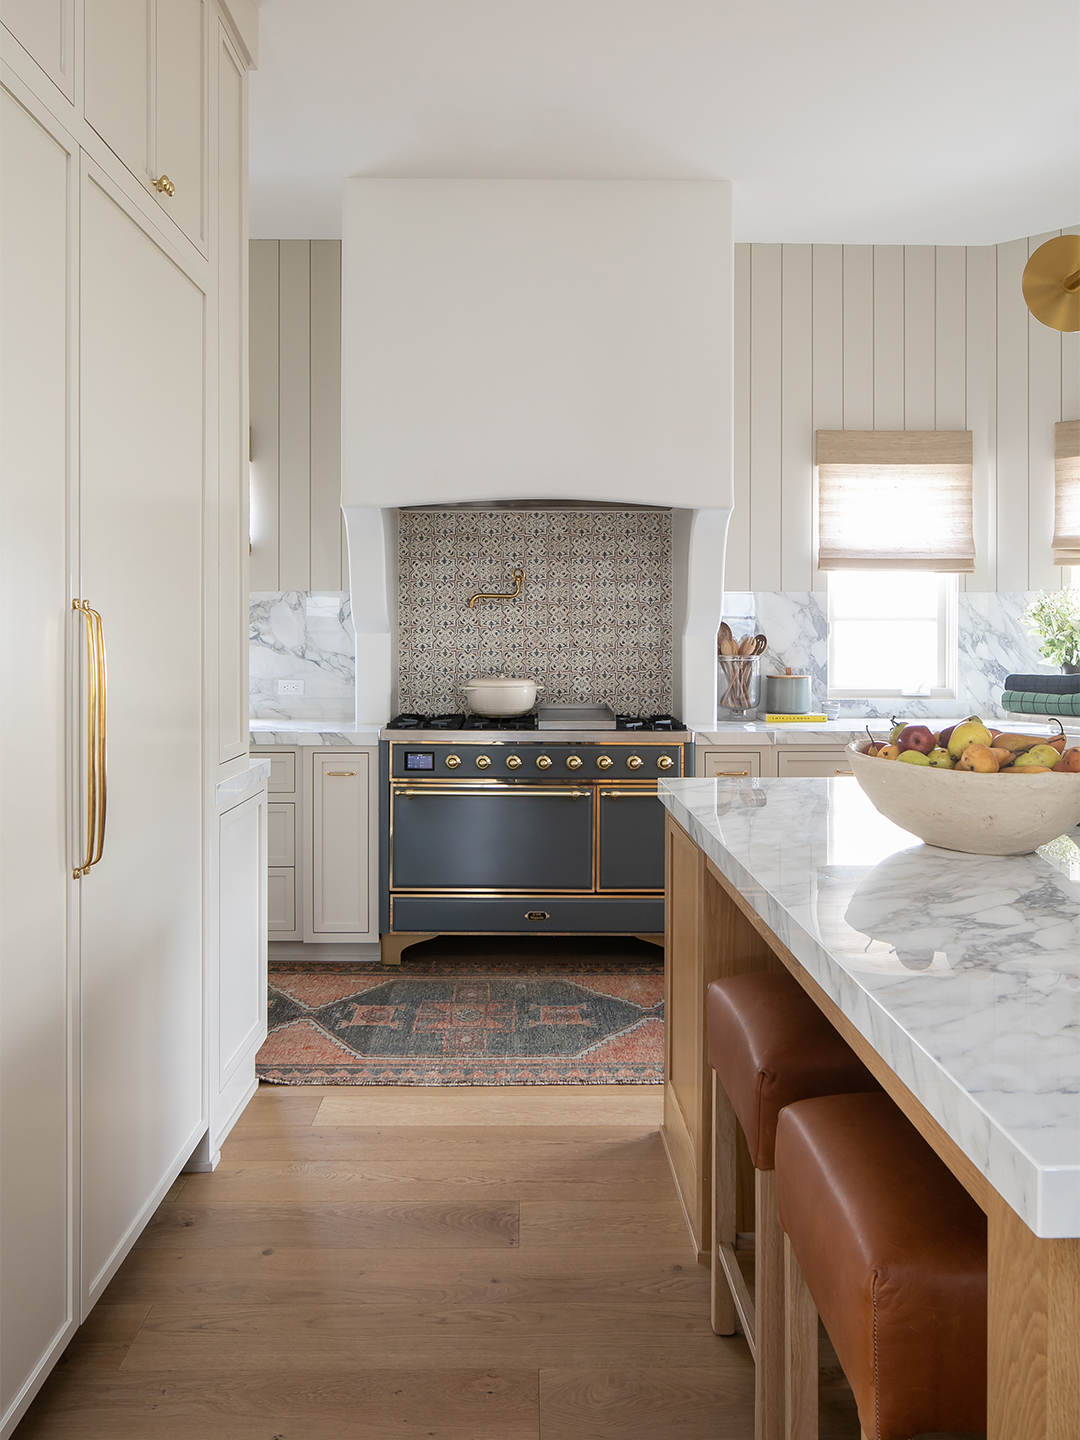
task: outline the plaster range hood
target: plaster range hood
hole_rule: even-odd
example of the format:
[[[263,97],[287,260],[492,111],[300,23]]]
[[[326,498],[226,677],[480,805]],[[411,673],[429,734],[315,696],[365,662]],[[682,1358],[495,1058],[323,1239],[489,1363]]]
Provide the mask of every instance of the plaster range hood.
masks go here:
[[[384,725],[391,714],[398,507],[582,502],[672,508],[676,709],[693,728],[712,728],[716,717],[715,637],[722,609],[724,544],[732,505],[732,316],[733,270],[729,184],[721,181],[346,180],[343,238],[342,397],[342,503],[348,535],[352,611],[357,640],[357,722]]]

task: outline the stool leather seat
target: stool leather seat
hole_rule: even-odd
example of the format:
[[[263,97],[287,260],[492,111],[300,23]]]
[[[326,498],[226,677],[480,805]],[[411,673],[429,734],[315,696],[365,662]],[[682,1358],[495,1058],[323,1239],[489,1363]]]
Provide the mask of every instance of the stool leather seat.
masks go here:
[[[780,1221],[855,1396],[863,1429],[872,1440],[903,1440],[925,1432],[985,1430],[987,1370],[987,1255],[985,1215],[893,1102],[884,1094],[862,1093],[805,1099],[788,1106],[779,1117],[775,1148],[777,1198]]]
[[[708,1058],[730,1100],[745,1135],[755,1170],[772,1170],[778,1113],[784,1106],[806,1097],[880,1090],[880,1085],[793,977],[786,971],[731,976],[709,984],[707,995]]]

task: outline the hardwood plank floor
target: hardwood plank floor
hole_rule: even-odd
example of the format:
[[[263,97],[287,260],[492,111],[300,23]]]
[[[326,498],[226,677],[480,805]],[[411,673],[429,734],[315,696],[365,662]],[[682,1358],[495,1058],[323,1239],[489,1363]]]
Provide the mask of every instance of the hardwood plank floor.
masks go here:
[[[20,1440],[466,1440],[751,1440],[754,1369],[744,1342],[710,1332],[708,1274],[695,1262],[658,1139],[660,1087],[522,1087],[514,1090],[296,1089],[262,1086],[227,1143],[217,1173],[181,1176],[15,1433]],[[823,1428],[823,1440],[857,1438],[849,1417]]]

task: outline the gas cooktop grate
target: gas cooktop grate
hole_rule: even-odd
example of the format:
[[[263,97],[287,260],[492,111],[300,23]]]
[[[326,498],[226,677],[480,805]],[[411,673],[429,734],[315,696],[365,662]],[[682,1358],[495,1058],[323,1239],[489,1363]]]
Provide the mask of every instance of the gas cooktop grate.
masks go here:
[[[538,729],[538,717],[535,711],[524,716],[493,718],[461,713],[427,716],[413,712],[405,712],[392,719],[386,729],[402,731],[420,730],[469,731],[534,731]],[[628,731],[665,732],[682,731],[683,723],[669,714],[659,714],[646,717],[620,713],[616,718],[616,730]]]

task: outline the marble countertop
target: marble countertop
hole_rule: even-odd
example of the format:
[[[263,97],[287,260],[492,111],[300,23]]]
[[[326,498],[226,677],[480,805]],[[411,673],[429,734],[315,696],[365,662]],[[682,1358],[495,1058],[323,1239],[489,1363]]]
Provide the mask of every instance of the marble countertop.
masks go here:
[[[251,746],[310,746],[314,747],[377,746],[380,736],[379,728],[369,726],[358,728],[352,723],[326,720],[293,720],[276,718],[265,720],[250,720],[249,725],[249,737]]]
[[[846,718],[833,721],[807,723],[797,722],[786,725],[768,725],[760,721],[722,721],[712,730],[695,732],[695,743],[715,745],[814,745],[841,746],[866,736],[867,726],[874,735],[885,735],[893,724],[889,719],[860,719]],[[1051,723],[1030,717],[1017,716],[991,722],[997,729],[1014,733],[1044,734],[1048,728],[1055,729]],[[934,732],[958,723],[956,717],[935,719],[917,720],[911,723],[925,724]],[[1080,743],[1080,725],[1064,725],[1072,743]]]
[[[1047,1239],[1080,1235],[1080,829],[1027,857],[992,857],[960,854],[927,847],[883,818],[850,780],[794,779],[722,780],[660,780],[661,799],[670,812],[1032,1230]]]

